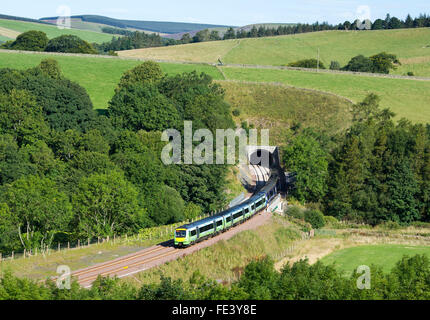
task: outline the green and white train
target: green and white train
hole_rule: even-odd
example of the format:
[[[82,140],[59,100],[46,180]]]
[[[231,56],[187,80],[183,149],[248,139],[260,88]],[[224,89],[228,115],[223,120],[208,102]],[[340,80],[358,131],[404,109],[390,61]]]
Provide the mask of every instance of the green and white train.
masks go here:
[[[280,182],[279,175],[276,171],[272,171],[271,177],[265,186],[256,194],[246,201],[234,207],[210,217],[180,227],[175,230],[175,237],[174,239],[176,247],[187,247],[204,240],[217,235],[230,229],[231,228],[248,220],[263,210],[265,210],[273,198],[277,195],[280,188]]]

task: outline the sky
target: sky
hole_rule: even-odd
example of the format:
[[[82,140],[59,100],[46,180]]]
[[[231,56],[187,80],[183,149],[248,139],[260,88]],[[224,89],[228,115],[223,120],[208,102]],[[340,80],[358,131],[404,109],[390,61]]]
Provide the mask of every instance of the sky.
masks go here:
[[[257,23],[309,23],[326,21],[332,24],[337,24],[346,20],[353,21],[358,18],[369,18],[373,21],[377,18],[385,18],[387,13],[404,19],[409,12],[414,18],[421,13],[430,13],[430,7],[429,0],[359,0],[298,0],[223,0],[212,1],[204,0],[103,0],[45,0],[41,1],[27,0],[1,0],[0,13],[10,15],[32,18],[37,18],[62,15],[58,10],[63,6],[69,7],[72,15],[89,14],[103,15],[121,19],[155,21],[187,22],[239,26]]]

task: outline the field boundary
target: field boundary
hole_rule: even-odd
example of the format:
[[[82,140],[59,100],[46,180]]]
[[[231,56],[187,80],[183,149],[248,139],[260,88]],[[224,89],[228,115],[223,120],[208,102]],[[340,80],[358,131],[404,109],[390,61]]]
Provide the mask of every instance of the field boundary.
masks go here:
[[[159,63],[184,64],[185,65],[205,65],[215,67],[219,70],[223,67],[251,69],[287,70],[292,71],[300,71],[312,73],[337,74],[342,75],[349,75],[369,77],[407,80],[418,81],[430,81],[430,77],[407,76],[386,74],[345,71],[322,69],[316,70],[318,69],[292,67],[284,66],[258,65],[240,64],[226,64],[214,63],[170,60],[145,58],[123,57],[106,55],[88,54],[67,53],[51,52],[28,51],[0,49],[0,53],[10,53],[33,54],[59,56],[81,57],[90,58],[99,58],[132,61],[153,61]]]
[[[286,83],[276,82],[265,82],[251,81],[241,80],[227,79],[225,80],[215,80],[215,82],[226,82],[243,84],[256,85],[265,85],[282,87],[286,89],[295,89],[297,90],[309,92],[332,96],[342,99],[352,104],[356,103],[352,100],[346,97],[330,92],[315,89],[305,88],[284,84]]]

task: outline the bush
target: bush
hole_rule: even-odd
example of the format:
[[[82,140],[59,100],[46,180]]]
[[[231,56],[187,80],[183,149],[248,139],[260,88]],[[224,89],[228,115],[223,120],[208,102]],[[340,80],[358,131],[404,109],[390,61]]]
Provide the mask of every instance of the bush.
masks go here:
[[[232,116],[239,117],[241,115],[241,111],[239,109],[235,109],[236,110],[233,110],[232,114],[234,115]]]
[[[34,51],[44,51],[48,43],[48,38],[44,32],[31,30],[27,32],[20,34],[14,42],[8,44],[9,49],[15,50]]]
[[[345,71],[360,72],[369,72],[369,73],[373,72],[373,63],[371,59],[363,56],[364,55],[358,55],[360,56],[353,57],[346,66],[341,69]]]
[[[62,35],[49,41],[46,47],[46,51],[49,52],[75,53],[90,54],[97,54],[97,51],[93,48],[91,44],[83,40],[76,36],[72,35]]]
[[[331,61],[330,68],[330,70],[340,70],[341,68],[340,63],[337,61]]]
[[[413,72],[408,72],[407,75],[410,76],[415,76]]]
[[[337,228],[341,227],[341,225],[337,219],[335,217],[331,216],[324,216],[324,222],[325,226],[328,226],[333,228]]]
[[[311,224],[314,229],[319,229],[325,226],[324,216],[320,211],[316,210],[307,210],[304,214],[305,221]]]
[[[292,207],[288,207],[286,211],[286,214],[294,218],[303,220],[305,217],[303,210],[298,207],[294,206],[290,206]]]
[[[398,230],[402,228],[402,227],[398,222],[394,221],[386,221],[388,222],[383,222],[383,223],[379,225],[382,229],[387,230]]]
[[[290,67],[307,68],[312,68],[316,69],[318,66],[318,61],[315,59],[303,59],[305,60],[300,60],[289,64]],[[327,69],[321,61],[319,63],[319,68],[322,69]]]

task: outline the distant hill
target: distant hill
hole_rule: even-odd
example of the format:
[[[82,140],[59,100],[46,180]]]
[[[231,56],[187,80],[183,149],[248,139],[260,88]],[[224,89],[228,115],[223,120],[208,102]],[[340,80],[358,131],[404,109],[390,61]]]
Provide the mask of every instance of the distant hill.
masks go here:
[[[173,22],[146,21],[132,20],[121,20],[103,16],[93,15],[80,15],[78,16],[72,16],[71,19],[80,19],[85,22],[89,22],[94,23],[107,25],[119,28],[132,28],[142,30],[146,30],[154,32],[166,33],[167,34],[172,34],[196,31],[209,28],[220,27],[227,27],[229,26],[218,25],[204,24]],[[40,21],[46,22],[50,22],[54,21],[59,17],[47,17],[45,18],[41,18]]]
[[[46,22],[35,19],[21,17],[13,16],[8,15],[0,14],[0,19],[12,20],[28,22],[32,22],[36,23],[47,24]]]

